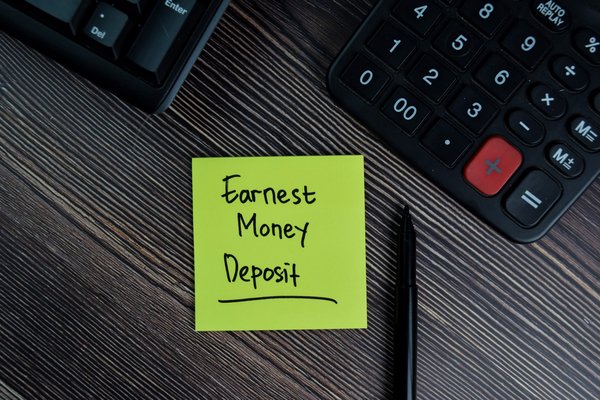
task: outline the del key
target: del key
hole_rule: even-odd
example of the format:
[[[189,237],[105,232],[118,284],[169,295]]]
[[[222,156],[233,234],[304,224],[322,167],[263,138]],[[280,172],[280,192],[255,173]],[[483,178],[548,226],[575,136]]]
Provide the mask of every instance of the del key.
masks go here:
[[[174,43],[178,34],[196,3],[196,0],[160,0],[156,5],[129,52],[128,57],[131,61],[148,71],[155,74],[159,79],[165,68],[165,59],[169,50]]]

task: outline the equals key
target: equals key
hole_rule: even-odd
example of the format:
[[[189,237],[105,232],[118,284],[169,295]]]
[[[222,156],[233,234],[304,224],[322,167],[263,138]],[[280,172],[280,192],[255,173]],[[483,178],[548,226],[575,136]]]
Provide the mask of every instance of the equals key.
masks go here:
[[[197,0],[161,0],[156,4],[147,21],[142,28],[138,36],[135,40],[128,54],[128,58],[135,64],[147,71],[155,75],[158,81],[167,68],[167,56],[169,51],[174,44],[179,33],[190,14]]]

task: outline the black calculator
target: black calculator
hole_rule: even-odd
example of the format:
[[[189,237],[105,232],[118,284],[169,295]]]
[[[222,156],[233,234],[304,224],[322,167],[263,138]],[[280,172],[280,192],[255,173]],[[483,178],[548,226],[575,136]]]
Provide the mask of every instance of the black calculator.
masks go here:
[[[337,102],[380,136],[399,154],[471,211],[511,240],[523,243],[532,242],[544,235],[568,208],[599,175],[600,166],[600,0],[573,1],[543,0],[530,1],[502,0],[380,0],[332,64],[328,74],[328,88]]]

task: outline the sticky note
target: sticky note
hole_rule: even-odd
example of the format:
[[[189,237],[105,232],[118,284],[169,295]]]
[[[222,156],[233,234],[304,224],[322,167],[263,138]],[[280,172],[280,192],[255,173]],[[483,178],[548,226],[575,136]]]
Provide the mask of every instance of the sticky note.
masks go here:
[[[193,215],[195,276],[195,324],[198,331],[367,328],[366,293],[365,224],[364,191],[364,162],[362,156],[292,156],[288,157],[195,158],[192,163]]]

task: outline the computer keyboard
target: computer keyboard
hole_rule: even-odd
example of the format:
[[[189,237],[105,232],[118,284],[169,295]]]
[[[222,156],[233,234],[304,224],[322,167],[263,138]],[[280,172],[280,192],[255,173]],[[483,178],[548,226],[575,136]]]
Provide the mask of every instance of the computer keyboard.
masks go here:
[[[228,0],[124,0],[104,1],[82,0],[0,0],[0,28],[80,74],[113,92],[134,105],[148,112],[161,112],[169,106],[228,4]]]
[[[531,242],[543,236],[560,217],[598,176],[600,169],[600,2],[596,0],[380,0],[329,68],[328,88],[338,103],[362,121],[425,175],[478,216],[509,238],[518,242]]]

